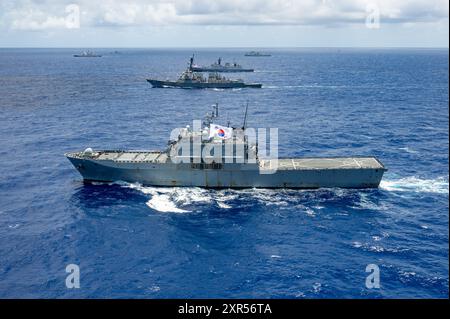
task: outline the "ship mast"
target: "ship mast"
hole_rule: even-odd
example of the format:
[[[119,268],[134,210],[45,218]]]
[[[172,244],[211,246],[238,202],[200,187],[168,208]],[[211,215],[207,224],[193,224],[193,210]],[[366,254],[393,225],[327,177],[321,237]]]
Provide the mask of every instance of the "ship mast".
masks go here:
[[[245,134],[245,130],[247,121],[248,104],[248,100],[247,100],[244,117],[244,120],[243,124],[242,129],[244,132],[243,136],[244,140],[244,156],[245,160],[248,160],[248,146],[247,139]]]
[[[194,60],[194,53],[190,59],[189,66],[189,70],[192,71],[192,68]]]
[[[245,130],[247,119],[248,103],[248,99],[247,101],[245,111],[244,117],[244,121],[243,124],[242,129]]]
[[[213,110],[210,114],[209,112],[207,113],[206,114],[203,121],[203,125],[205,126],[209,126],[213,121],[213,119],[217,118],[219,113],[218,114],[219,105],[217,102],[216,103],[212,105],[213,109]]]

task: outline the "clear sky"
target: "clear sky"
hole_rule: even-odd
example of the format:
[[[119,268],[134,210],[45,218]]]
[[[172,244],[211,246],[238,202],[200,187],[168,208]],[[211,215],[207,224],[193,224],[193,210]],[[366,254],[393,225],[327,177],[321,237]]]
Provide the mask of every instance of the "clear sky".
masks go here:
[[[202,47],[444,47],[449,48],[449,0],[216,0],[99,0],[0,0],[0,47]]]

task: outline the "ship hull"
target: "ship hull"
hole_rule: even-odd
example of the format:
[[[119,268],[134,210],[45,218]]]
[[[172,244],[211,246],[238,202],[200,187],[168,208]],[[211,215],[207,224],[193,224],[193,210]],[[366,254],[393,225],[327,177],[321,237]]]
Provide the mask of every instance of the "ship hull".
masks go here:
[[[386,169],[381,165],[371,168],[306,168],[280,169],[270,174],[258,164],[222,164],[220,169],[206,168],[198,168],[202,166],[188,163],[180,164],[175,164],[171,162],[161,163],[151,163],[104,161],[79,158],[72,156],[66,155],[82,176],[85,181],[111,182],[122,181],[153,186],[179,186],[213,188],[300,188],[304,189],[327,188],[377,188]],[[321,161],[320,157],[314,161]],[[296,161],[300,159],[288,159]]]
[[[220,83],[201,83],[191,82],[191,83],[171,81],[166,81],[147,79],[148,82],[155,88],[175,88],[196,89],[217,88],[221,89],[244,88],[261,88],[263,84],[253,83],[247,84],[242,82]]]

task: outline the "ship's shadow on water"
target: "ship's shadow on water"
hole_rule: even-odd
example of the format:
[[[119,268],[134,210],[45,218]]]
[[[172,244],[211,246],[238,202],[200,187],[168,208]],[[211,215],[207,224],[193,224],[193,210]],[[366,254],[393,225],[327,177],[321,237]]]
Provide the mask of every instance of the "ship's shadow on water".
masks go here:
[[[130,189],[122,187],[117,184],[104,184],[100,183],[96,184],[88,183],[81,183],[74,191],[74,192],[70,199],[71,204],[89,216],[95,215],[101,217],[106,217],[116,215],[123,215],[122,218],[126,217],[128,211],[132,211],[134,207],[139,206],[139,204],[145,205],[147,198],[144,194],[141,194]]]

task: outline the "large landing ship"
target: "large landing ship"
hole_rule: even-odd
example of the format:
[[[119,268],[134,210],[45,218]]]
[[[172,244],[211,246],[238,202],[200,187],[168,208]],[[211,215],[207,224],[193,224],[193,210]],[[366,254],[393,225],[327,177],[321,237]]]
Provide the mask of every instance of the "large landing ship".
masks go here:
[[[167,149],[162,151],[93,150],[89,148],[84,151],[65,154],[86,181],[112,182],[117,181],[135,182],[155,186],[190,186],[210,188],[318,188],[322,187],[359,188],[377,188],[386,169],[376,157],[368,156],[297,158],[264,158],[259,156],[258,149],[259,145],[248,136],[245,124],[241,127],[222,126],[214,124],[218,116],[218,105],[214,112],[208,114],[198,128],[188,126],[180,130],[177,138],[169,141]],[[188,146],[189,152],[183,152],[183,147]]]

